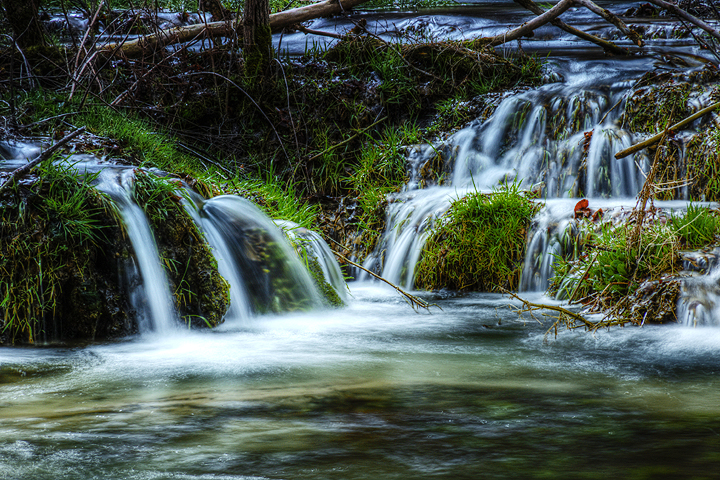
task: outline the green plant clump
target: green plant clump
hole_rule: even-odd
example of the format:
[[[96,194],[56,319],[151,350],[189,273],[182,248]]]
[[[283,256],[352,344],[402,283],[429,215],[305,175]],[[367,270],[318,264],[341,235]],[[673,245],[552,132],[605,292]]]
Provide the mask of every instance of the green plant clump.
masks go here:
[[[415,284],[418,288],[431,289],[446,288],[456,290],[495,291],[502,289],[515,290],[519,284],[526,243],[526,233],[532,219],[540,207],[520,190],[518,184],[506,184],[490,194],[475,192],[455,201],[438,226],[431,234],[422,252],[421,259],[416,268]]]
[[[93,175],[80,174],[68,163],[53,163],[51,159],[38,167],[38,176],[14,184],[0,200],[0,336],[4,342],[28,342],[80,338],[87,339],[112,337],[127,334],[132,329],[125,311],[128,299],[118,284],[117,258],[127,254],[127,249],[118,220],[108,199],[91,186]]]
[[[672,225],[681,243],[684,248],[700,248],[715,244],[720,230],[720,220],[710,209],[690,204],[684,216],[672,216]]]

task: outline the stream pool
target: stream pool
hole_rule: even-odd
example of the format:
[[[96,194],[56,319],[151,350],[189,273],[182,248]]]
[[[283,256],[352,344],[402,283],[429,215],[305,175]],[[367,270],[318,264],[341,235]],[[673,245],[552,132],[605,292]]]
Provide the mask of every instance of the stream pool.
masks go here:
[[[68,347],[0,348],[0,479],[224,479],[573,478],[715,478],[720,467],[720,329],[667,326],[617,329],[597,332],[565,331],[543,338],[551,320],[517,316],[500,295],[482,294],[430,298],[442,308],[416,314],[394,291],[374,285],[354,283],[351,304],[345,309],[249,319],[210,332],[182,331],[160,338],[147,335],[117,343]]]

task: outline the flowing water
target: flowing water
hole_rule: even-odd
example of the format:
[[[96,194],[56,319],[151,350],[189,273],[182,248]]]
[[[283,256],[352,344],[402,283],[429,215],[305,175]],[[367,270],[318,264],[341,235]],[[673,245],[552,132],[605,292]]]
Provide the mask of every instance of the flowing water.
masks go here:
[[[136,239],[133,243],[148,310],[148,332],[116,343],[0,348],[0,479],[224,479],[563,478],[715,478],[720,470],[720,344],[716,296],[707,292],[717,285],[717,272],[684,287],[696,300],[681,306],[702,326],[651,326],[595,332],[563,331],[547,333],[551,320],[518,315],[507,308],[509,299],[491,294],[421,294],[439,306],[416,314],[391,287],[352,281],[345,308],[278,315],[254,315],[247,298],[262,286],[242,265],[247,249],[243,239],[259,223],[274,229],[240,198],[195,199],[186,206],[207,236],[231,289],[233,305],[223,326],[209,332],[163,328],[175,314],[162,300],[167,292],[150,293],[148,282],[167,284],[140,256],[153,257],[151,239],[136,208],[122,188],[115,196]],[[641,154],[619,163],[610,156],[631,143],[616,110],[644,70],[667,67],[666,59],[650,55],[610,60],[547,27],[522,44],[526,50],[556,52],[549,58],[562,81],[506,96],[489,119],[477,121],[437,146],[453,164],[449,186],[419,189],[417,177],[391,201],[388,231],[368,264],[400,284],[412,285],[412,272],[428,226],[455,199],[471,189],[490,189],[500,180],[516,178],[529,187],[539,185],[548,200],[530,236],[523,290],[542,291],[551,272],[550,254],[561,249],[561,233],[580,192],[591,197],[592,208],[632,208],[648,159]],[[438,14],[373,13],[366,15],[382,35],[392,36],[404,28],[452,38],[496,33],[529,17],[511,2],[481,1],[474,7],[451,8]],[[679,52],[688,60],[701,54],[686,41],[670,39],[674,26],[658,19],[644,22],[659,33],[648,51]],[[608,32],[581,9],[573,9],[565,20],[598,33]],[[289,266],[287,272],[315,304],[319,303],[306,275]],[[285,224],[308,250],[325,250],[315,237]],[[410,159],[416,172],[432,148],[417,148]],[[593,130],[584,169],[578,144]],[[0,145],[5,159],[30,150]],[[321,269],[337,284],[335,265],[326,262]],[[290,51],[302,41],[287,36],[282,42]],[[312,28],[328,27],[330,21],[322,18]],[[669,209],[682,208],[681,202],[663,205]]]
[[[434,299],[444,310],[417,315],[390,289],[353,283],[351,302],[347,309],[255,318],[241,328],[224,328],[210,332],[179,332],[163,338],[135,338],[119,343],[60,348],[0,348],[0,479],[227,479],[526,478],[714,478],[720,466],[720,330],[672,326],[619,329],[592,334],[565,331],[543,343],[545,329],[530,318],[525,323],[506,308],[507,299],[487,294]]]

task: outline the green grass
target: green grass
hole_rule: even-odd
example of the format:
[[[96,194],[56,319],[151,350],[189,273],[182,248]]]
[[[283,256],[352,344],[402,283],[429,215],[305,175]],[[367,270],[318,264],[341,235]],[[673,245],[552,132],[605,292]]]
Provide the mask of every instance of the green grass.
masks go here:
[[[416,287],[426,289],[442,289],[483,291],[514,290],[519,284],[526,243],[527,228],[540,206],[519,190],[519,184],[506,184],[490,194],[472,193],[454,202],[437,227],[433,230],[422,252],[421,259],[416,268]]]
[[[78,175],[68,162],[54,163],[50,160],[38,167],[39,178],[30,188],[31,192],[19,201],[20,189],[13,186],[0,204],[0,317],[2,321],[2,334],[11,341],[17,340],[32,343],[37,339],[45,316],[53,317],[61,302],[60,295],[71,293],[62,290],[69,280],[88,278],[91,253],[97,245],[108,241],[105,232],[108,219],[117,220],[109,200],[90,186],[93,176]]]
[[[714,212],[707,208],[690,204],[687,209],[685,215],[679,216],[673,215],[671,218],[671,224],[684,248],[697,248],[710,246],[716,243],[720,229],[720,220]]]

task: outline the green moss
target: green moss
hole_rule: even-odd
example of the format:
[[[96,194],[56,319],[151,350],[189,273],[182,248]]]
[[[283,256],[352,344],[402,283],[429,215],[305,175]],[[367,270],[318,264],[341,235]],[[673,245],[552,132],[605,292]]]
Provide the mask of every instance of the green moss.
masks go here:
[[[41,340],[53,340],[106,338],[126,334],[134,328],[126,312],[129,300],[118,282],[119,275],[117,258],[127,255],[128,245],[124,240],[119,223],[107,198],[90,186],[91,177],[77,175],[71,165],[48,162],[39,168],[40,176],[8,190],[0,201],[0,321],[4,341],[32,343]]]
[[[217,263],[207,242],[195,223],[186,212],[182,204],[184,190],[175,182],[138,170],[136,173],[135,198],[138,204],[142,206],[147,214],[158,245],[160,256],[163,261],[179,315],[189,326],[200,327],[215,327],[221,323],[230,303],[229,285],[219,273]]]
[[[317,259],[309,257],[308,256],[306,265],[311,276],[323,299],[323,303],[327,306],[336,308],[344,306],[344,303],[332,285],[326,281],[320,265]]]
[[[439,226],[433,230],[423,249],[421,259],[416,268],[415,284],[418,288],[431,289],[446,288],[456,290],[495,291],[502,288],[511,290],[516,289],[519,283],[526,242],[526,232],[539,206],[519,191],[517,184],[503,186],[491,194],[472,193],[454,202],[450,209],[443,217]]]
[[[671,83],[658,86],[644,87],[637,90],[633,96],[628,99],[626,106],[627,121],[632,131],[646,133],[655,133],[662,132],[667,127],[690,115],[687,101],[691,92],[691,85],[687,83]]]

